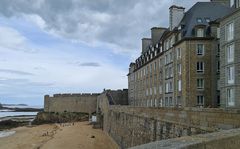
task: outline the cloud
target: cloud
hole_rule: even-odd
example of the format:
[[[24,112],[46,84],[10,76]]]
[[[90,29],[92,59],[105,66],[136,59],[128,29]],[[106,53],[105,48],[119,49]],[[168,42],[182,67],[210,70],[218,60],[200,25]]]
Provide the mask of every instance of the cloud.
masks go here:
[[[29,48],[28,44],[27,46],[28,40],[28,39],[22,35],[16,30],[12,28],[4,26],[0,26],[0,47],[2,47],[6,50],[7,49],[11,50],[20,51],[28,53],[35,53],[38,51],[35,49]]]
[[[150,28],[154,26],[168,26],[168,9],[173,0],[73,0],[0,0],[0,53],[2,58],[0,58],[0,73],[4,78],[0,78],[0,96],[8,102],[13,99],[20,102],[30,100],[35,104],[36,100],[43,102],[43,94],[49,94],[65,92],[101,92],[103,88],[117,89],[127,87],[127,81],[128,61],[132,58],[139,55],[141,42],[141,38],[150,34]],[[177,3],[189,7],[198,0],[174,0]]]
[[[7,73],[20,75],[24,75],[33,76],[34,74],[27,72],[17,70],[7,69],[0,69],[0,72]]]
[[[98,67],[102,66],[98,63],[94,62],[85,62],[87,63],[82,63],[78,65],[80,66],[93,67]]]
[[[133,53],[138,49],[140,49],[140,39],[144,36],[149,35],[150,29],[151,27],[160,25],[166,27],[168,26],[168,9],[170,5],[174,3],[188,7],[188,8],[199,0],[181,0],[181,2],[174,0],[173,1],[167,0],[112,0],[92,0],[90,1],[78,0],[7,0],[1,0],[0,5],[0,14],[6,17],[10,17],[14,16],[27,18],[33,22],[42,29],[54,35],[74,41],[83,42],[87,44],[96,46],[104,44],[115,51],[122,52],[128,52]],[[203,0],[208,1],[210,0]]]

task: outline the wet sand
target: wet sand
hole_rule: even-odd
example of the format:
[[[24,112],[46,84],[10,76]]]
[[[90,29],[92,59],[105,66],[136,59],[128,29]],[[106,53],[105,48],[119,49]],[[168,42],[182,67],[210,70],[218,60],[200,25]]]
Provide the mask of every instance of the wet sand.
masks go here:
[[[0,149],[118,149],[118,147],[115,143],[106,133],[99,129],[93,129],[91,125],[88,125],[88,122],[78,122],[73,124],[68,123],[61,125],[56,124],[48,125],[42,125],[34,127],[21,127],[11,130],[17,132],[9,137],[0,138]]]

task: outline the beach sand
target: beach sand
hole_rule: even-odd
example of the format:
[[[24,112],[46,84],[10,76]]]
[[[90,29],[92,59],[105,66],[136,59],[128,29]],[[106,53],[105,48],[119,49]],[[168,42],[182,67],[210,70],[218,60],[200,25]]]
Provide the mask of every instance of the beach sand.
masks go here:
[[[71,123],[66,123],[62,125],[50,124],[52,125],[41,125],[33,127],[20,127],[12,130],[17,132],[15,134],[8,137],[0,138],[0,149],[118,149],[118,147],[115,143],[106,133],[99,129],[93,129],[91,125],[88,125],[88,122],[78,122],[73,124]]]

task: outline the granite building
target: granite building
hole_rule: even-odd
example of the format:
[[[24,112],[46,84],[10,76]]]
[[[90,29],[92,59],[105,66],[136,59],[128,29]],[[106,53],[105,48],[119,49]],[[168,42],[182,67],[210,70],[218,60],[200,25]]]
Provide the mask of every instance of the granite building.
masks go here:
[[[221,107],[234,108],[239,108],[240,106],[240,98],[239,100],[240,92],[240,74],[239,76],[240,68],[240,53],[239,49],[240,45],[240,12],[239,7],[240,5],[239,0],[232,1],[231,6],[232,7],[238,8],[230,14],[221,19],[220,23],[221,31],[221,40],[220,44],[221,48],[221,58],[220,56],[221,64],[221,80],[220,84],[221,92]]]
[[[226,36],[222,32],[224,24],[221,19],[235,11],[236,1],[232,5],[232,1],[224,0],[213,0],[210,2],[198,2],[185,13],[185,8],[173,5],[169,9],[169,28],[155,27],[151,28],[151,38],[142,38],[142,52],[135,62],[130,64],[129,72],[128,76],[129,80],[129,103],[134,106],[163,107],[216,107],[220,105],[220,71],[223,67],[222,63],[220,68],[220,51],[223,52],[220,48],[220,37]],[[221,78],[221,89],[226,87]],[[221,27],[221,36],[220,35],[220,25]],[[222,98],[221,103],[224,102]],[[221,71],[221,77],[223,76]]]

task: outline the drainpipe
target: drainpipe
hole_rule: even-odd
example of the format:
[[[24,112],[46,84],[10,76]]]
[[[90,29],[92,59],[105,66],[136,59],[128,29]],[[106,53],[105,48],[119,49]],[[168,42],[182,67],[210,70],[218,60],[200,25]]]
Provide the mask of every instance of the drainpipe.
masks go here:
[[[189,40],[188,43],[188,60],[189,58],[188,65],[189,74],[188,79],[188,89],[189,87],[188,96],[188,101],[190,98],[190,87],[191,89],[190,84],[190,78],[191,74],[190,69],[190,53],[191,53],[190,49],[191,51],[190,47],[191,49],[190,42]],[[185,104],[185,108],[186,106],[187,101]]]

